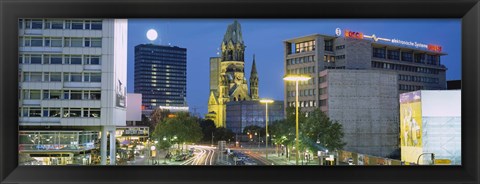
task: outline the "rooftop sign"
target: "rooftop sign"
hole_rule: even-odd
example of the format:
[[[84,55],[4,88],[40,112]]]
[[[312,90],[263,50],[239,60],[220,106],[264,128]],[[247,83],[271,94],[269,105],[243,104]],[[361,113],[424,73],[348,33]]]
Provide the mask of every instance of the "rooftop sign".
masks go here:
[[[417,42],[406,41],[397,39],[391,39],[378,37],[374,34],[370,35],[366,35],[361,32],[356,32],[348,30],[344,30],[344,37],[348,38],[359,39],[369,38],[376,42],[380,40],[381,41],[389,42],[394,44],[398,44],[406,46],[418,48],[425,49],[436,52],[440,52],[442,51],[442,47],[438,45],[429,44],[425,44]],[[335,32],[336,36],[341,36],[341,30],[340,28],[336,28]]]

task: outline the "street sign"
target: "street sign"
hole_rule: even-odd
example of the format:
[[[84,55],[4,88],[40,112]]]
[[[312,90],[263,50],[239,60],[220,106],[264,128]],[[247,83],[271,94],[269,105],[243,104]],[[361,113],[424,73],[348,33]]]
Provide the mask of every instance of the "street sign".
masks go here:
[[[449,159],[435,159],[434,163],[436,164],[434,165],[451,165],[451,160]]]

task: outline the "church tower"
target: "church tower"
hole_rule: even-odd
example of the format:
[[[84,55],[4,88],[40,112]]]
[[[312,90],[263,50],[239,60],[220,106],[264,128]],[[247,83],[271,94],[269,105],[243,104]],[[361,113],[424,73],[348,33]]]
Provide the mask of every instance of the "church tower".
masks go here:
[[[250,77],[249,82],[250,80],[250,95],[252,100],[257,100],[259,99],[258,92],[258,76],[256,68],[255,57],[255,55],[253,55],[253,62]]]
[[[254,88],[249,90],[248,81],[246,80],[244,68],[245,64],[244,60],[245,46],[242,35],[241,26],[236,19],[232,24],[228,25],[227,29],[221,44],[221,57],[211,58],[210,63],[210,93],[208,105],[208,112],[205,117],[214,121],[217,127],[225,127],[226,123],[226,103],[233,101],[241,101],[258,100],[258,78],[255,64],[254,63],[251,71],[253,76],[250,77],[250,85]]]

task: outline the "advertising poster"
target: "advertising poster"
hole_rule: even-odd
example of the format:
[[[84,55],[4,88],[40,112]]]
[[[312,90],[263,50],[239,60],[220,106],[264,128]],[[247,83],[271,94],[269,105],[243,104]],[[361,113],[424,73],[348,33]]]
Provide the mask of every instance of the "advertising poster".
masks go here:
[[[404,93],[400,95],[400,131],[401,149],[402,161],[412,162],[416,162],[417,157],[422,153],[422,124],[421,91],[415,91],[408,93]]]

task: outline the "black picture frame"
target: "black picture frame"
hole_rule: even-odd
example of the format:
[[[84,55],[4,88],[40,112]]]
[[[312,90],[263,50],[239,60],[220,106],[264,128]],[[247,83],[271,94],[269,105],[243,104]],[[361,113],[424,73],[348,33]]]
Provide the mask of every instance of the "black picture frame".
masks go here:
[[[0,0],[0,41],[1,45],[0,54],[0,179],[0,183],[213,183],[341,183],[479,183],[479,134],[479,85],[480,17],[480,5],[477,0],[360,0],[354,1],[350,0],[324,1],[314,0],[290,1],[270,0],[246,0],[242,1],[228,0],[162,0],[158,1],[148,0],[126,0],[122,1],[94,0],[79,1],[75,0]],[[90,18],[457,18],[462,19],[462,166],[404,166],[390,167],[382,166],[346,167],[342,166],[330,167],[263,166],[239,167],[220,166],[184,167],[126,166],[65,166],[53,167],[49,166],[19,167],[17,163],[18,146],[18,75],[17,48],[18,31],[17,18],[35,18],[33,17]]]

